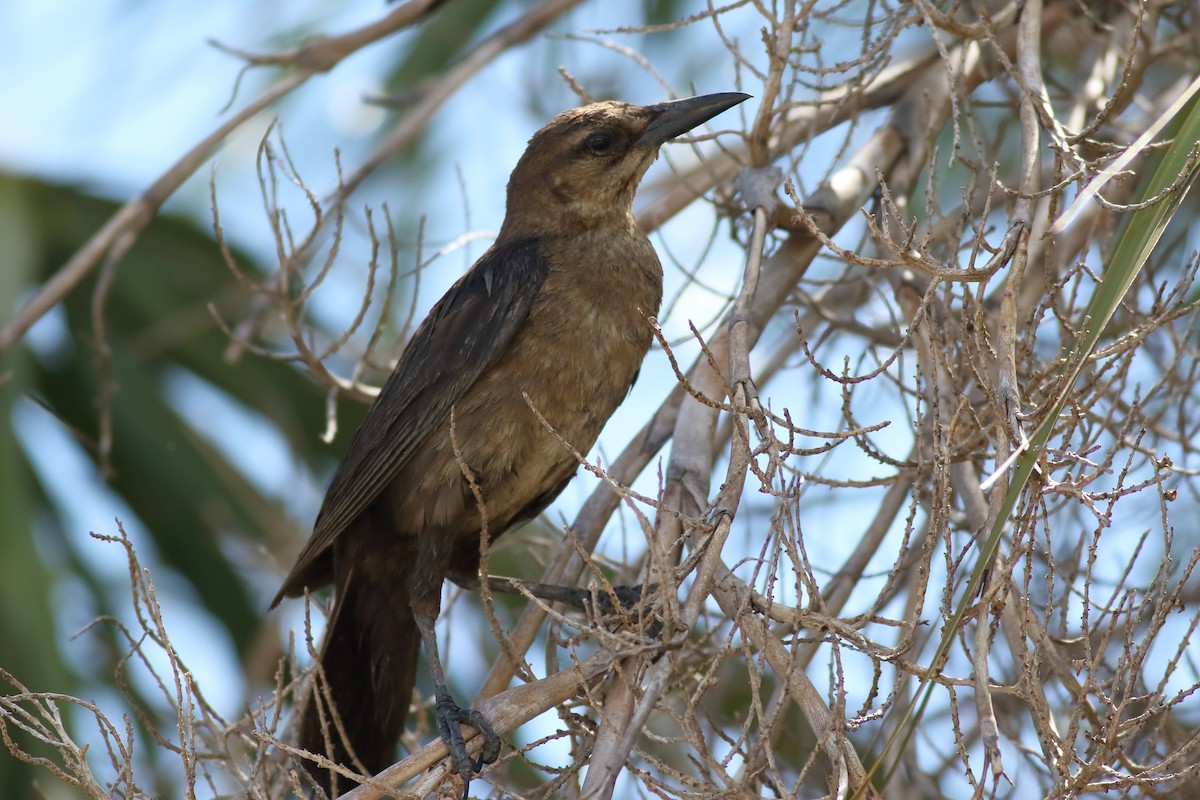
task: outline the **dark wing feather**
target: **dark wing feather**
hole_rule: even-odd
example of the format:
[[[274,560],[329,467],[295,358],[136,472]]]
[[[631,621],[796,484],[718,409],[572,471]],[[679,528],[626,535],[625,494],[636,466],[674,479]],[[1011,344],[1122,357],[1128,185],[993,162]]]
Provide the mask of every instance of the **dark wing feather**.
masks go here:
[[[506,348],[522,325],[546,275],[548,266],[540,254],[537,239],[493,245],[433,308],[424,322],[420,325],[352,441],[329,486],[312,535],[275,600],[303,593],[304,585],[294,585],[342,532],[388,485],[429,432],[434,429],[466,391]]]

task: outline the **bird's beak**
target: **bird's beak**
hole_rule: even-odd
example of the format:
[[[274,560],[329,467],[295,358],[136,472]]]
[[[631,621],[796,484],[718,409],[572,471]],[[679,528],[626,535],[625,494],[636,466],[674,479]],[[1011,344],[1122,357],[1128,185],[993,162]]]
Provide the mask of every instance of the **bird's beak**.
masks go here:
[[[637,144],[655,148],[669,140],[685,133],[724,111],[750,98],[750,95],[738,92],[728,92],[697,96],[648,106],[644,107],[654,115],[647,127],[637,139]]]

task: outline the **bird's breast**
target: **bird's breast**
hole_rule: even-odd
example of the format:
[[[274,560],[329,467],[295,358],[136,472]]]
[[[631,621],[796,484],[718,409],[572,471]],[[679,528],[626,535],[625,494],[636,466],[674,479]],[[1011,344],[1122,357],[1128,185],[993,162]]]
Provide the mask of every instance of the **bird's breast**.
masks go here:
[[[455,528],[462,513],[474,519],[475,503],[468,493],[444,491],[463,482],[460,462],[471,470],[484,495],[491,523],[501,530],[509,519],[521,517],[535,500],[561,485],[578,469],[578,461],[571,451],[589,452],[609,417],[626,396],[652,340],[648,318],[658,313],[662,293],[660,264],[650,243],[638,231],[624,231],[601,238],[579,237],[542,246],[550,268],[525,321],[504,353],[483,373],[453,408],[453,437],[447,425],[423,444],[406,471],[424,487],[417,494],[444,496],[444,501],[435,510],[422,506],[422,524]]]
[[[547,420],[557,418],[563,436],[583,450],[590,448],[605,421],[625,397],[652,340],[649,318],[658,314],[662,293],[662,271],[656,254],[646,237],[636,230],[603,231],[558,244],[547,243],[549,272],[524,328],[519,335],[515,356],[526,359],[530,369],[527,393],[541,400]]]

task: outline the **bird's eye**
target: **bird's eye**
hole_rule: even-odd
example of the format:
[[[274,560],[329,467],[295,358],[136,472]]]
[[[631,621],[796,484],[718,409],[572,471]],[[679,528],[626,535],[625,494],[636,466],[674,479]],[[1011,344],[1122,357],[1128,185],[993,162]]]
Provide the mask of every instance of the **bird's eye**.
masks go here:
[[[595,154],[601,154],[609,150],[614,139],[610,133],[601,131],[589,134],[584,141],[585,147],[591,152]]]

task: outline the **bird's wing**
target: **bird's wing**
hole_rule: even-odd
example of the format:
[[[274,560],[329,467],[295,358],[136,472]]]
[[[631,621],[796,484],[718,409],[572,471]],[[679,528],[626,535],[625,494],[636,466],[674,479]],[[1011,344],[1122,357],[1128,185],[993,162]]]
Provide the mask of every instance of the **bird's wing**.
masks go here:
[[[483,372],[503,353],[525,320],[549,268],[540,253],[537,239],[493,245],[434,307],[423,323],[419,326],[352,441],[329,486],[312,535],[280,591],[280,597],[302,592],[305,587],[290,585],[379,494],[406,463],[416,448]]]

